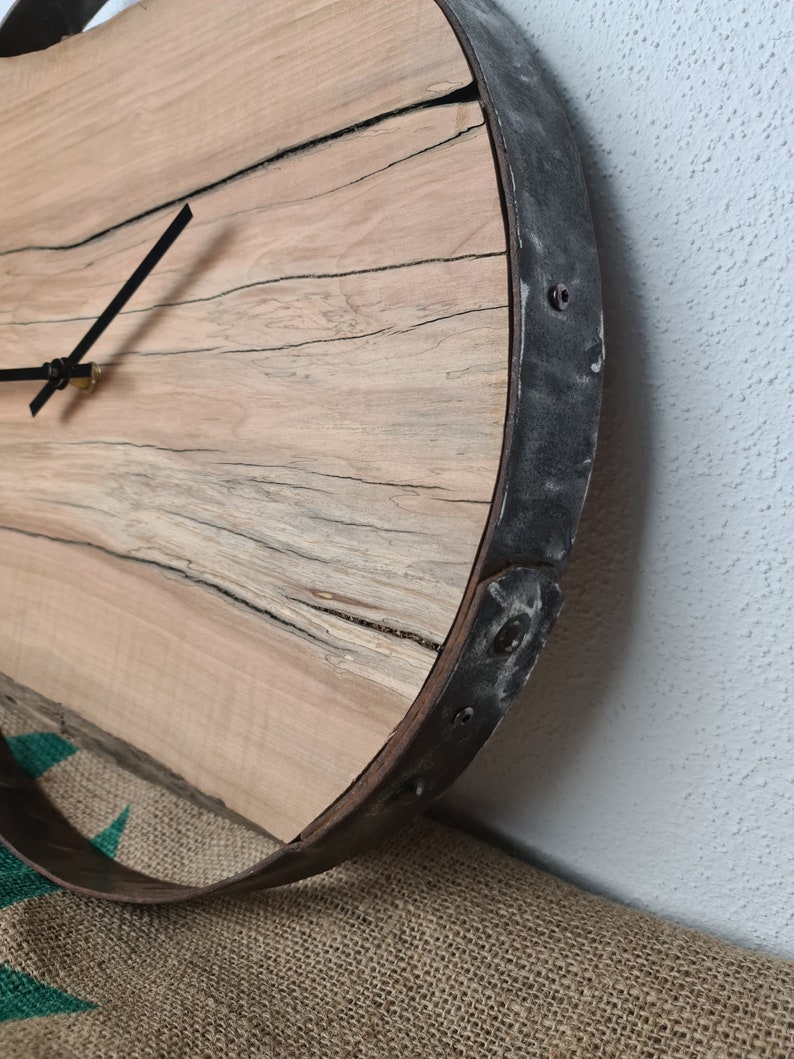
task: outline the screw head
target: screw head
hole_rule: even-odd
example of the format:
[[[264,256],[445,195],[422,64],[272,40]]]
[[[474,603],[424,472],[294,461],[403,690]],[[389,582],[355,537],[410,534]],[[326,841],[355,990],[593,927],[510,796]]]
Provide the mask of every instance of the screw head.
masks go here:
[[[453,724],[456,726],[463,726],[469,723],[474,716],[474,709],[470,706],[462,709],[453,717]]]
[[[492,643],[492,650],[499,655],[510,655],[521,645],[528,629],[528,618],[524,615],[520,615],[507,621],[497,634]]]
[[[552,305],[557,311],[565,311],[568,307],[570,300],[570,293],[567,287],[563,283],[558,283],[549,291],[549,298]]]
[[[411,803],[422,796],[425,790],[425,783],[420,777],[411,781],[395,792],[392,800],[399,805],[406,805]]]

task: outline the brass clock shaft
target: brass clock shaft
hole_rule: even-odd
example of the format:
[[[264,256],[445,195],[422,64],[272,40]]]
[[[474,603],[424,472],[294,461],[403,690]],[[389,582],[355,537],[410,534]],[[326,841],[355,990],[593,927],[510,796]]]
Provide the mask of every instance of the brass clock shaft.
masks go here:
[[[79,367],[88,367],[91,371],[87,374],[81,371],[74,373],[70,379],[70,385],[80,390],[83,394],[87,396],[94,393],[101,379],[102,373],[98,364],[93,362],[84,366]]]

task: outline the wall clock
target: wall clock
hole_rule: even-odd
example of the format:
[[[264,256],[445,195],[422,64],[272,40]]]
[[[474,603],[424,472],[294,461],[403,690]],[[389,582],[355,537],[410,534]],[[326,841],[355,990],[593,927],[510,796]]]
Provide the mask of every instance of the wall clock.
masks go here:
[[[559,580],[572,544],[594,454],[603,353],[596,253],[579,162],[561,107],[516,29],[490,0],[227,0],[149,0],[91,33],[59,40],[86,20],[80,3],[46,5],[52,25],[30,15],[42,6],[19,0],[0,33],[0,183],[3,217],[0,233],[0,578],[0,662],[6,698],[47,711],[116,753],[150,762],[285,842],[276,854],[247,871],[203,889],[156,880],[102,857],[16,766],[3,742],[0,834],[21,857],[64,885],[114,899],[167,902],[215,889],[240,890],[289,882],[330,866],[408,820],[447,787],[489,735],[528,675],[562,602]],[[188,201],[194,216],[121,309],[113,299]],[[108,305],[107,327],[79,363],[99,365],[102,377],[90,397],[67,385],[70,355]],[[36,370],[55,375],[35,418],[28,407],[44,383]]]

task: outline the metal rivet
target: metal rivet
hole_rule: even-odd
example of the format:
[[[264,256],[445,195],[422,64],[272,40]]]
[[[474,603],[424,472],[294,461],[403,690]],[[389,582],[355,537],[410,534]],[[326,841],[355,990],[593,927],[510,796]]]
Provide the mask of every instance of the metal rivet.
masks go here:
[[[500,655],[510,655],[519,647],[525,636],[527,629],[527,621],[525,617],[520,616],[509,620],[499,631],[493,641],[491,650]]]
[[[568,289],[565,285],[560,283],[554,286],[549,293],[549,298],[553,307],[559,311],[563,311],[567,309],[570,301],[570,293]]]
[[[422,796],[425,790],[425,782],[421,779],[415,779],[406,784],[395,793],[393,797],[393,801],[401,805],[409,804]]]
[[[471,707],[465,707],[456,714],[453,719],[453,724],[456,726],[463,726],[469,723],[472,719],[474,715],[474,709]]]

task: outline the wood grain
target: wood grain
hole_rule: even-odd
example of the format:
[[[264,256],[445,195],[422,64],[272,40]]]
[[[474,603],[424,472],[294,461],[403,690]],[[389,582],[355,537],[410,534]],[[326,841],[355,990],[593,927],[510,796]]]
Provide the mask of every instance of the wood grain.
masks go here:
[[[5,368],[66,355],[177,211],[169,204],[189,192],[195,220],[91,354],[104,368],[98,394],[58,393],[34,422],[26,409],[36,387],[0,386],[0,565],[5,604],[0,613],[0,671],[160,761],[193,785],[283,839],[293,836],[351,783],[385,741],[419,691],[455,616],[487,517],[500,453],[507,383],[508,313],[504,233],[490,147],[479,104],[448,96],[470,80],[457,44],[432,0],[357,5],[350,2],[226,3],[153,0],[101,28],[43,53],[0,62],[8,90],[0,100],[0,186],[6,202],[0,234],[0,358]]]

